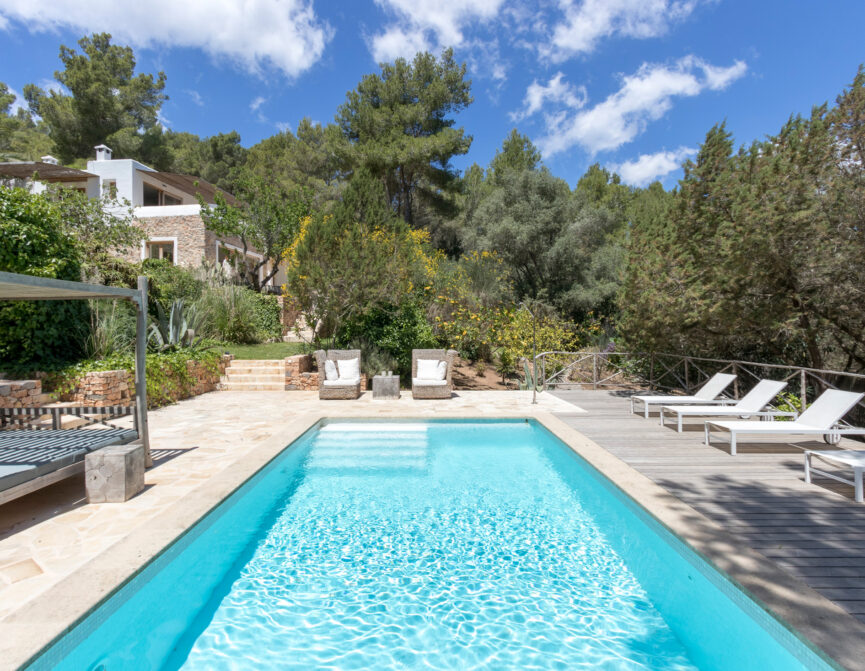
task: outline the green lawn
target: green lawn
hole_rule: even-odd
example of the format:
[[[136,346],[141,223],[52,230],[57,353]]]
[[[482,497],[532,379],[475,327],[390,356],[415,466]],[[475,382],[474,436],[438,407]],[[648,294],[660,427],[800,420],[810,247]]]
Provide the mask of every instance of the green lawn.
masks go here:
[[[295,343],[278,342],[274,343],[266,343],[251,345],[228,344],[219,348],[222,351],[227,351],[234,355],[236,359],[242,360],[259,359],[281,359],[296,354],[305,353],[310,351],[310,346],[305,343]]]

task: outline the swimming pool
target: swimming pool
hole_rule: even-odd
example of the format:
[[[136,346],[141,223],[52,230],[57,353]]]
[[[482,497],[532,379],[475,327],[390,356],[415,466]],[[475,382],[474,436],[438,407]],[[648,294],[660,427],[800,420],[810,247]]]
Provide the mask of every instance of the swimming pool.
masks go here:
[[[730,669],[828,669],[829,665],[536,421],[328,421],[314,426],[33,663],[32,668],[85,669],[407,668]]]

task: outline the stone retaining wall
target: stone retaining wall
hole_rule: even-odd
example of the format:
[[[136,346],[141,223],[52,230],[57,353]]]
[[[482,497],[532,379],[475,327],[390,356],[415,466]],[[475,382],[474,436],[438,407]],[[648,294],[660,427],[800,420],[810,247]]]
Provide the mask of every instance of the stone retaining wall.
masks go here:
[[[93,371],[86,373],[71,393],[62,395],[63,401],[71,401],[86,407],[127,406],[132,405],[134,397],[134,375],[125,370],[110,370],[108,371]]]
[[[317,391],[319,387],[319,372],[313,370],[313,356],[309,354],[296,355],[285,358],[285,390]],[[367,378],[365,374],[361,374],[361,391],[367,390]]]
[[[0,408],[22,408],[39,407],[53,400],[49,394],[43,394],[40,380],[0,380]]]

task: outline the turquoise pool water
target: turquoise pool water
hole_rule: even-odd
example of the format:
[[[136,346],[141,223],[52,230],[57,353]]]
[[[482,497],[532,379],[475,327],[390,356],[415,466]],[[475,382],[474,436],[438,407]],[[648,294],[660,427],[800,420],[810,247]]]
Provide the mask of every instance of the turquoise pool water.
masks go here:
[[[310,430],[138,576],[36,661],[33,668],[86,669],[447,669],[757,669],[761,671],[830,668],[816,654],[694,554],[541,426],[528,421],[331,422]]]

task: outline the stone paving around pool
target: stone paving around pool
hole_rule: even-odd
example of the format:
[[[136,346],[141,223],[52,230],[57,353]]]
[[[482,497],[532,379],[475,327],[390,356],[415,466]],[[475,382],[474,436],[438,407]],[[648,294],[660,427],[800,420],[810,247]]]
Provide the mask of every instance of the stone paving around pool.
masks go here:
[[[396,401],[373,401],[369,391],[356,401],[319,401],[317,392],[221,392],[208,393],[149,413],[151,441],[155,465],[145,473],[146,490],[126,503],[86,504],[82,476],[70,479],[0,507],[0,620],[65,579],[113,545],[147,528],[148,522],[192,492],[208,487],[208,481],[240,462],[256,448],[279,439],[289,425],[313,421],[317,416],[348,417],[473,417],[530,416],[537,412],[582,412],[579,408],[549,394],[538,394],[538,405],[531,405],[531,391],[461,391],[449,400],[413,400],[407,391]]]

